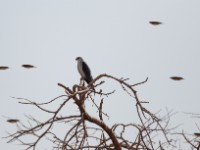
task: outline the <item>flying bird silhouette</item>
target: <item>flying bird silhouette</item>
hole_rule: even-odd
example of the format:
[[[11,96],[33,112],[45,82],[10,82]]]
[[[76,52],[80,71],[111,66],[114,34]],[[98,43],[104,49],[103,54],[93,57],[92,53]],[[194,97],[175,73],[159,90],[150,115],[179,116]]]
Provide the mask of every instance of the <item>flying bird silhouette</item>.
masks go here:
[[[10,68],[6,66],[0,66],[0,70],[6,70]]]
[[[200,137],[200,133],[194,133],[195,136]]]
[[[92,80],[93,80],[90,69],[86,63],[83,59],[82,57],[77,57],[76,59],[77,63],[77,67],[78,71],[80,74],[82,79],[86,81],[88,85]]]
[[[162,24],[162,22],[156,21],[150,21],[149,23],[155,26]]]
[[[17,119],[8,119],[7,122],[12,123],[16,123],[20,121]]]
[[[173,77],[169,77],[173,80],[179,81],[185,79],[183,77],[177,76],[171,76]]]
[[[35,68],[35,66],[28,64],[24,64],[21,66],[28,69],[32,68]]]

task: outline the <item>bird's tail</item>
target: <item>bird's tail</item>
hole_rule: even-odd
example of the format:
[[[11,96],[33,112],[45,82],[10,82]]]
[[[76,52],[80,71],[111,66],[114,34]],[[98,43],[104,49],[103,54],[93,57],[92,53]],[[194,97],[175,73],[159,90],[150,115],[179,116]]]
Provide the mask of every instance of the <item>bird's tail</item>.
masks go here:
[[[87,84],[89,84],[93,79],[91,75],[90,77],[86,79]]]
[[[92,76],[89,76],[91,77],[86,80],[87,84],[90,84],[93,80]],[[91,85],[91,89],[95,92],[95,89],[93,85]]]

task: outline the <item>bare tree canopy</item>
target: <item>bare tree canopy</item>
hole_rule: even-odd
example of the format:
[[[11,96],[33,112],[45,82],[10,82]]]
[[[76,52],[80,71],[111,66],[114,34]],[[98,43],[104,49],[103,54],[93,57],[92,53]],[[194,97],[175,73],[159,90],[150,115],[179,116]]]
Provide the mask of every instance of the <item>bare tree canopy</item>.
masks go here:
[[[174,128],[169,128],[169,122],[172,114],[170,111],[166,116],[161,117],[144,107],[145,102],[140,100],[135,87],[147,82],[148,78],[144,81],[133,84],[128,83],[128,79],[120,78],[120,79],[107,74],[101,74],[94,79],[88,86],[81,85],[75,85],[71,88],[67,87],[59,82],[58,86],[64,89],[65,93],[51,100],[44,103],[37,103],[27,99],[21,98],[17,98],[21,104],[32,105],[39,109],[42,113],[46,113],[51,116],[45,121],[40,121],[33,117],[27,117],[28,121],[28,124],[16,120],[17,131],[8,135],[9,142],[13,142],[16,141],[23,145],[28,149],[36,149],[42,140],[46,140],[50,141],[52,145],[52,149],[73,150],[87,149],[106,150],[112,149],[119,150],[125,149],[130,150],[153,150],[176,149],[176,139],[171,138],[171,134]],[[122,91],[128,94],[133,103],[133,109],[135,109],[140,123],[131,122],[127,124],[123,123],[117,123],[109,127],[104,118],[110,115],[103,111],[104,100],[116,92],[114,90],[110,92],[106,92],[100,87],[105,83],[104,79],[108,79],[121,85]],[[78,110],[78,114],[65,114],[63,110],[67,110],[68,106],[72,101]],[[199,143],[197,133],[195,140],[190,140],[182,133],[183,136],[188,143],[194,148],[198,149],[200,144]],[[90,114],[85,104],[86,100],[89,105],[94,105],[93,109],[97,112],[95,116]],[[65,127],[62,131],[63,136],[56,132],[55,126],[62,123]],[[45,107],[55,102],[59,102],[59,106],[54,110]],[[130,130],[134,130],[134,139],[127,138],[126,134],[130,134]],[[29,137],[31,136],[33,140],[30,142],[24,137]],[[99,87],[99,91],[92,89]],[[98,102],[96,97],[101,98]]]

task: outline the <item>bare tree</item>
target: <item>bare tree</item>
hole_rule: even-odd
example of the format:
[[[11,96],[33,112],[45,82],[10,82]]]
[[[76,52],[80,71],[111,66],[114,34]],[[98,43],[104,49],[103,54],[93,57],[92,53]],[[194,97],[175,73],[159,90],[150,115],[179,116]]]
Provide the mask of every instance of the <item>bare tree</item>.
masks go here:
[[[183,133],[179,133],[181,136],[182,134],[182,136],[187,144],[190,145],[191,149],[194,150],[200,150],[200,128],[198,123],[195,123],[197,130],[198,131],[192,134],[188,134],[183,131],[181,132]],[[193,118],[198,118],[198,119],[200,118],[200,114],[198,113],[186,113],[184,114],[188,114]]]
[[[119,150],[125,149],[130,150],[163,150],[170,147],[175,148],[174,143],[177,141],[170,138],[170,134],[173,128],[169,128],[169,122],[171,113],[167,113],[167,115],[159,118],[156,114],[144,107],[144,103],[149,103],[140,100],[135,87],[147,82],[148,78],[145,81],[134,84],[128,83],[128,79],[119,78],[106,74],[101,74],[94,79],[88,86],[84,86],[81,81],[79,85],[75,85],[71,88],[67,87],[59,82],[58,86],[64,89],[65,94],[57,97],[45,103],[37,103],[27,99],[21,98],[17,98],[21,104],[26,104],[35,106],[44,113],[50,114],[50,117],[45,121],[39,121],[33,117],[28,117],[28,124],[24,123],[20,121],[16,122],[18,129],[15,133],[10,133],[8,137],[10,142],[17,141],[21,144],[26,146],[26,149],[36,149],[36,148],[42,140],[49,140],[52,144],[52,149],[73,150],[87,149],[106,150],[112,149]],[[115,93],[115,90],[111,92],[105,92],[101,87],[105,82],[105,78],[117,83],[122,86],[122,91],[130,95],[130,100],[132,100],[134,105],[133,109],[136,109],[137,115],[140,121],[139,125],[133,122],[127,124],[121,123],[115,124],[109,127],[103,118],[110,115],[103,111],[104,99]],[[64,114],[62,110],[67,108],[69,102],[73,102],[79,113],[77,114]],[[94,105],[93,109],[98,112],[96,116],[89,114],[85,104],[86,100],[88,100],[88,105]],[[56,124],[63,124],[67,127],[62,130],[64,136],[62,136],[53,129]],[[47,109],[46,106],[60,99],[62,100],[56,110]],[[131,130],[135,130],[135,134],[133,139],[129,139],[124,135]],[[101,99],[99,103],[95,99],[98,95]],[[32,141],[27,141],[25,137],[31,137]],[[97,91],[97,86],[101,90]],[[199,146],[194,145],[198,148]]]

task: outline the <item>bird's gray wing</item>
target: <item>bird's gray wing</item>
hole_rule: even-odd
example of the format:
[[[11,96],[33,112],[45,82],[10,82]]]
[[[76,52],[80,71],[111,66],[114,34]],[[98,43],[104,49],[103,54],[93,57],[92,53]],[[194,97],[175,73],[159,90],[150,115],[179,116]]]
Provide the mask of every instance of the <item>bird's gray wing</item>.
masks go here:
[[[90,76],[91,74],[90,70],[87,64],[83,61],[82,68],[83,66],[83,70],[86,76]]]
[[[83,61],[82,68],[83,66],[83,71],[85,74],[85,79],[87,82],[88,84],[92,79],[92,78],[90,70],[87,64]]]

